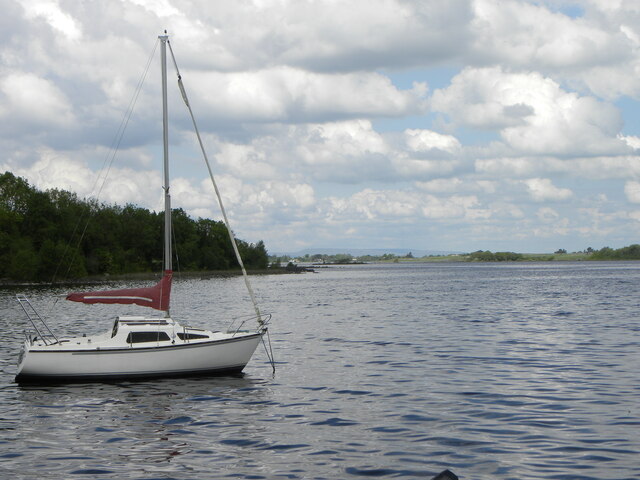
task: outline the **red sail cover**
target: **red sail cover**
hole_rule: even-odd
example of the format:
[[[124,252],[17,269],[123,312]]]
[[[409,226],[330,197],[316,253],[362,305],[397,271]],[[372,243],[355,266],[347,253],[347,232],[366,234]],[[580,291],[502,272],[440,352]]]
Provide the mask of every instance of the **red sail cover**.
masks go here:
[[[161,280],[154,287],[113,290],[90,292],[77,292],[71,293],[65,298],[68,300],[90,304],[100,303],[101,304],[134,304],[165,311],[169,310],[171,284],[172,282],[172,271],[166,270]]]

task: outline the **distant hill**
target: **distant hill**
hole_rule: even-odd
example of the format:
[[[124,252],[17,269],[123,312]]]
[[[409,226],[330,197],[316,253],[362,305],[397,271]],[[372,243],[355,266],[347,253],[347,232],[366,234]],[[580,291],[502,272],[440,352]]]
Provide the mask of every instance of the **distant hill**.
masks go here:
[[[374,248],[309,248],[297,251],[279,252],[269,253],[272,255],[278,256],[301,257],[307,255],[322,254],[327,255],[350,254],[354,256],[363,256],[367,255],[376,256],[381,256],[385,254],[392,254],[398,256],[403,256],[411,252],[414,257],[420,257],[432,255],[447,255],[463,253],[462,252],[431,250],[425,250],[406,248],[390,248],[386,249]]]

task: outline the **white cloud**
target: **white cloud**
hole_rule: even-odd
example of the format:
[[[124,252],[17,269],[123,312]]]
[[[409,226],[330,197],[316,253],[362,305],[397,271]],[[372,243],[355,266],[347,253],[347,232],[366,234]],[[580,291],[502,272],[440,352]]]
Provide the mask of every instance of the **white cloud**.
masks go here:
[[[538,173],[551,171],[551,163],[556,164],[556,160],[514,157],[503,157],[499,158],[493,158],[477,159],[474,163],[475,168],[478,173],[495,177],[505,177],[514,178],[531,176]]]
[[[553,201],[563,201],[572,197],[573,193],[571,190],[563,188],[559,188],[553,185],[550,179],[540,178],[532,178],[522,182],[527,188],[532,199],[538,202]]]
[[[252,145],[247,145],[224,143],[220,145],[220,149],[216,156],[217,162],[224,167],[228,171],[238,176],[245,178],[273,178],[277,176],[277,172],[269,162],[264,150],[260,150]]]
[[[267,129],[264,134],[255,136],[247,142],[230,142],[216,135],[207,135],[204,140],[210,151],[210,158],[215,159],[214,173],[230,174],[247,181],[259,181],[291,179],[298,181],[301,177],[316,181],[346,183],[355,183],[371,179],[397,177],[392,167],[391,160],[396,151],[384,136],[374,130],[369,120],[350,120],[333,122],[290,125],[275,125]],[[186,133],[183,138],[188,139]]]
[[[560,217],[559,213],[555,209],[548,207],[544,207],[536,210],[536,215],[539,219],[545,223],[556,222]]]
[[[450,153],[458,153],[461,149],[461,144],[456,138],[450,135],[444,135],[433,131],[427,130],[407,129],[404,133],[407,145],[410,150],[414,152],[423,152],[436,151]]]
[[[324,242],[337,245],[346,238],[367,245],[440,241],[446,248],[466,242],[468,247],[518,249],[513,243],[547,239],[574,237],[596,243],[615,231],[618,239],[635,238],[639,231],[629,204],[640,203],[640,134],[630,98],[640,98],[640,15],[636,1],[584,1],[575,15],[563,15],[569,1],[469,0],[406,2],[394,0],[301,3],[290,0],[227,3],[126,0],[94,3],[89,10],[82,2],[40,1],[7,4],[0,22],[0,145],[2,166],[42,187],[71,188],[81,196],[90,195],[99,161],[112,139],[158,34],[167,27],[233,225],[245,239],[278,242],[278,249]],[[156,56],[102,199],[161,209],[159,158],[160,118]],[[199,154],[177,95],[170,94],[171,141],[174,205],[196,216],[220,217],[205,169],[194,165]],[[620,198],[619,183],[625,184],[626,201]],[[558,185],[577,185],[573,190]]]
[[[92,171],[85,162],[74,159],[66,155],[61,155],[51,150],[41,150],[37,161],[31,165],[25,166],[18,166],[10,164],[0,165],[0,170],[8,170],[19,176],[26,178],[31,184],[42,190],[60,188],[77,193],[80,198],[96,198],[103,202],[124,205],[128,203],[133,203],[150,209],[162,209],[160,189],[163,183],[159,171],[143,171],[130,168],[111,168],[104,182],[105,171]]]
[[[630,136],[632,135],[625,136],[621,134],[617,137],[624,141],[627,145],[635,150],[640,150],[640,137],[636,136]]]
[[[42,18],[52,27],[63,34],[71,40],[79,40],[82,36],[82,32],[76,20],[69,14],[63,11],[58,2],[53,0],[49,1],[45,0],[33,0],[22,4],[28,19],[33,19]]]
[[[617,59],[628,60],[630,51],[627,37],[620,32],[612,31],[585,18],[572,18],[562,13],[554,12],[543,6],[516,0],[505,0],[498,3],[490,0],[474,0],[473,5],[475,16],[472,23],[475,39],[474,52],[481,57],[527,68],[558,69],[562,70],[588,66]]]
[[[222,44],[230,66],[256,68],[256,64],[282,63],[314,71],[334,72],[339,71],[370,70],[390,66],[408,66],[421,62],[434,62],[458,53],[467,40],[466,26],[471,17],[470,0],[452,0],[445,2],[430,0],[414,3],[387,1],[358,1],[349,2],[320,2],[302,3],[293,1],[261,2],[231,7],[216,6],[200,8],[200,17],[212,18],[221,31],[211,38],[212,42]],[[224,25],[243,25],[242,29],[229,28]],[[445,36],[449,38],[448,42],[440,41]]]
[[[640,203],[640,182],[636,181],[629,181],[625,183],[624,190],[627,200],[631,203]]]
[[[560,217],[557,213],[551,209],[544,208],[537,211],[537,216],[542,222],[541,224],[531,229],[534,236],[544,238],[559,238],[567,236],[571,232],[572,228],[570,224],[569,219]]]
[[[393,168],[401,178],[419,180],[431,177],[448,176],[462,169],[466,163],[466,158],[462,146],[456,137],[425,129],[406,129],[404,133],[404,144],[398,147],[393,156],[392,160]]]
[[[422,113],[426,108],[425,100],[426,86],[420,82],[408,90],[398,90],[386,76],[371,72],[360,72],[340,74],[326,74],[309,72],[301,69],[282,66],[262,70],[230,73],[202,72],[183,72],[187,86],[205,105],[201,108],[207,113],[206,117],[221,117],[227,120],[283,122],[298,121],[323,121],[335,117],[359,118],[372,115],[393,116]]]
[[[168,0],[128,0],[135,4],[143,7],[154,14],[159,17],[183,16],[182,12],[176,8],[172,6]]]
[[[464,182],[459,178],[447,178],[437,179],[425,182],[416,182],[416,186],[420,189],[426,191],[434,193],[450,193],[459,191],[464,186]]]
[[[605,152],[624,153],[626,146],[617,136],[622,125],[620,114],[614,106],[589,97],[581,97],[575,93],[563,91],[556,82],[537,73],[509,73],[498,67],[480,69],[466,68],[452,80],[451,86],[433,92],[432,109],[448,114],[454,124],[483,129],[497,129],[508,146],[520,153],[565,155],[586,154],[601,154]]]
[[[517,69],[535,70],[581,90],[590,92],[601,98],[616,99],[623,95],[629,95],[637,98],[640,94],[640,80],[637,75],[640,70],[640,31],[639,27],[640,13],[634,0],[609,2],[585,1],[575,5],[584,10],[584,15],[568,16],[561,11],[566,2],[507,0],[498,3],[490,0],[473,0],[474,17],[470,26],[474,46],[467,51],[467,62],[475,66],[502,64]]]
[[[474,163],[476,170],[479,174],[498,177],[521,178],[542,175],[562,174],[577,178],[592,180],[615,179],[623,179],[640,176],[640,156],[623,155],[619,156],[561,158],[551,157],[511,157],[478,159]]]
[[[431,178],[441,176],[448,176],[460,169],[462,165],[460,161],[456,160],[436,160],[421,158],[414,158],[407,154],[400,152],[393,160],[393,166],[395,171],[400,177],[408,179],[415,180],[422,178]]]
[[[591,28],[593,37],[602,38],[604,33],[608,38],[608,45],[603,41],[598,49],[599,54],[592,57],[591,68],[566,73],[568,79],[591,90],[595,94],[603,98],[615,99],[625,95],[636,98],[640,97],[640,79],[637,75],[640,71],[640,31],[638,27],[640,20],[640,11],[637,3],[633,0],[618,0],[614,1],[586,0],[585,5],[585,20]],[[602,54],[606,55],[603,59]]]
[[[466,196],[454,195],[447,197],[440,197],[415,191],[383,190],[375,190],[367,188],[347,198],[331,198],[326,214],[332,221],[347,220],[355,222],[376,220],[388,222],[394,222],[406,220],[416,220],[420,218],[443,219],[454,219],[474,216],[474,208],[479,204],[476,196]]]
[[[224,205],[234,229],[242,231],[255,231],[257,238],[261,236],[260,231],[265,228],[278,228],[285,225],[294,224],[306,215],[315,211],[317,202],[314,189],[311,185],[303,183],[292,183],[281,181],[266,181],[253,184],[244,182],[230,175],[220,175],[216,179]],[[222,217],[212,184],[208,178],[197,184],[185,178],[179,178],[172,181],[172,189],[173,205],[181,207],[194,216],[221,219]]]
[[[521,208],[514,204],[502,201],[492,202],[489,206],[492,213],[491,216],[494,218],[501,218],[509,220],[518,219],[522,219],[526,217],[525,212]]]
[[[495,194],[499,186],[499,182],[484,180],[472,180],[468,179],[464,180],[458,177],[442,178],[426,181],[418,181],[414,182],[415,186],[420,190],[436,194],[440,194],[465,193],[470,192],[486,194]]]
[[[14,72],[0,78],[0,90],[2,101],[0,105],[0,116],[7,131],[13,131],[17,128],[39,129],[45,126],[51,126],[55,128],[68,128],[74,123],[75,119],[69,100],[53,83],[46,79],[37,76],[31,73]]]
[[[0,164],[0,170],[12,171],[16,175],[26,178],[30,183],[40,189],[60,188],[75,192],[81,197],[92,195],[96,176],[86,165],[72,160],[66,157],[58,155],[54,150],[44,149],[38,152],[39,158],[33,165],[23,166],[8,163]]]
[[[300,129],[296,138],[301,141],[301,148],[297,152],[302,158],[305,163],[310,164],[330,165],[335,163],[338,158],[352,158],[372,154],[379,154],[384,155],[390,153],[390,148],[380,134],[374,131],[370,122],[363,120],[355,120],[353,121],[310,125]]]

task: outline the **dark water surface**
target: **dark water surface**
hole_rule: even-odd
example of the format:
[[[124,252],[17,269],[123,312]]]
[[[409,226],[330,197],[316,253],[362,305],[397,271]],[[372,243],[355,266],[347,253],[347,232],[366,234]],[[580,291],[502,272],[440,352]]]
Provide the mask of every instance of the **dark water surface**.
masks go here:
[[[274,378],[261,346],[241,378],[216,378],[21,388],[12,383],[22,330],[26,324],[10,290],[0,291],[1,336],[0,341],[0,478],[82,479],[87,478],[154,479],[272,478],[277,479],[378,477],[383,478],[428,478],[448,467],[462,479],[640,479],[640,263],[588,263],[375,265],[334,267],[312,274],[253,277],[253,282],[263,310],[274,314],[271,333],[278,369]],[[174,285],[174,318],[211,329],[225,328],[227,322],[215,320],[218,311],[228,310],[232,316],[250,313],[240,278],[177,281]],[[26,292],[50,318],[56,331],[66,334],[107,331],[114,315],[131,312],[127,306],[90,306],[48,300],[52,291],[34,290]]]

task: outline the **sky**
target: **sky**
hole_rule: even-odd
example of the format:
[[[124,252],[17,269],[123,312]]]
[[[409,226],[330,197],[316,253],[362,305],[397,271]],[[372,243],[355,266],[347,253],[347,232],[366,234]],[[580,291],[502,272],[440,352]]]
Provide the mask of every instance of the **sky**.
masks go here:
[[[466,252],[480,250],[528,252],[578,251],[640,243],[640,5],[637,0],[355,0],[350,2],[302,0],[209,1],[205,0],[113,0],[108,1],[0,0],[0,172],[10,171],[42,189],[61,188],[110,204],[131,204],[162,211],[162,144],[158,34],[166,30],[236,236],[252,243],[263,239],[270,254],[316,248],[432,250]],[[194,217],[222,219],[171,64],[169,70],[170,149],[173,205]],[[117,135],[125,118],[127,127],[121,139]],[[144,84],[138,96],[135,90],[144,75]]]

